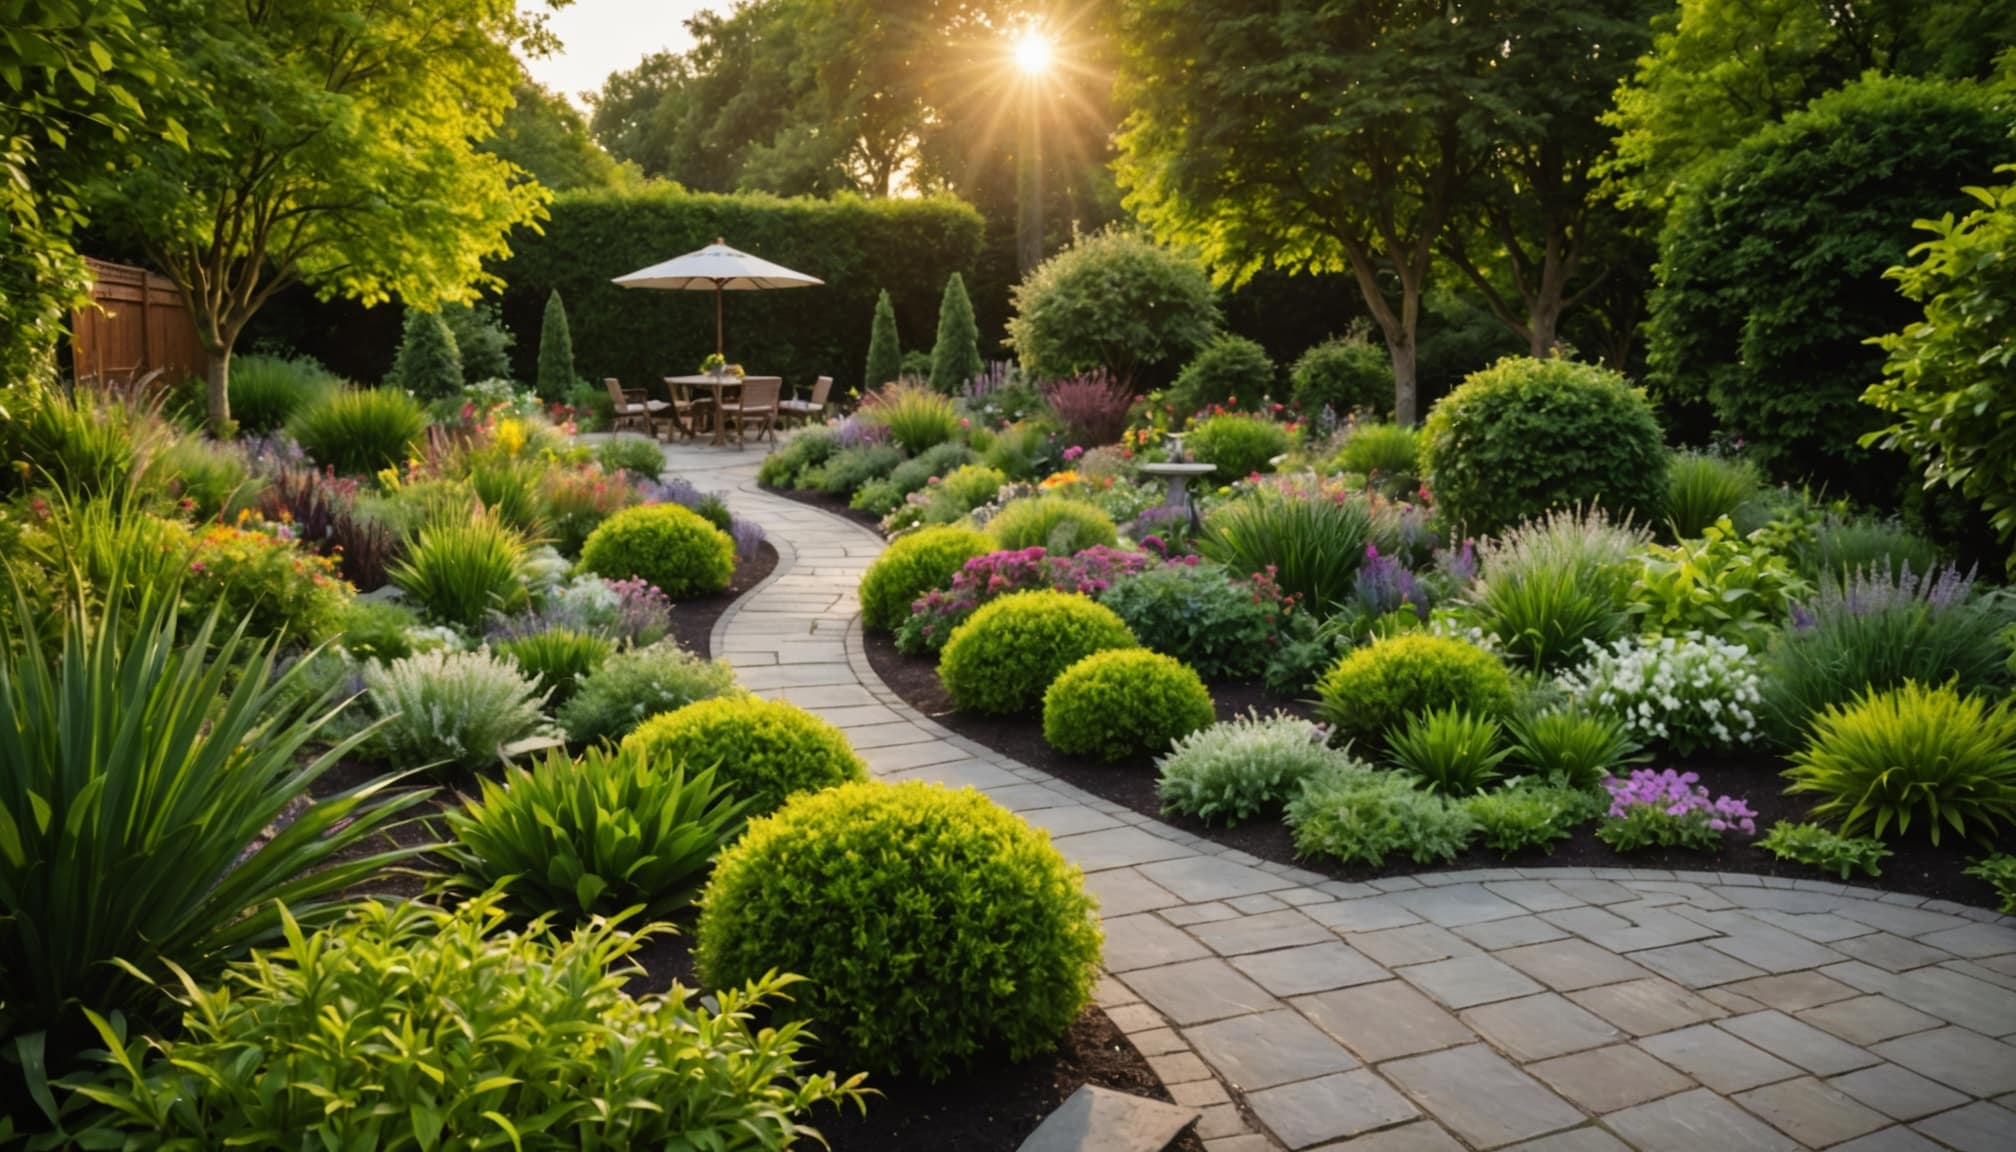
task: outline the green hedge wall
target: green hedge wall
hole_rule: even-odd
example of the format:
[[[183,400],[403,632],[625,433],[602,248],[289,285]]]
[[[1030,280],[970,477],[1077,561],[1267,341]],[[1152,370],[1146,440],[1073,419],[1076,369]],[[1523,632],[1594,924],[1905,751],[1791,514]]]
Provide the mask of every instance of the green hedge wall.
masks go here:
[[[876,201],[853,198],[820,200],[692,193],[669,187],[638,193],[587,191],[556,196],[542,234],[523,229],[512,238],[512,255],[496,269],[507,284],[503,297],[506,322],[519,336],[513,355],[518,379],[533,379],[540,314],[549,291],[559,290],[570,318],[577,371],[593,383],[612,375],[632,387],[695,371],[715,342],[714,293],[620,288],[612,278],[724,239],[731,246],[824,280],[824,287],[725,293],[726,354],[753,374],[778,375],[803,394],[817,375],[831,375],[841,391],[861,383],[876,293],[886,287],[894,300],[903,348],[929,350],[945,281],[955,270],[972,278],[983,239],[983,217],[969,205],[949,197]]]

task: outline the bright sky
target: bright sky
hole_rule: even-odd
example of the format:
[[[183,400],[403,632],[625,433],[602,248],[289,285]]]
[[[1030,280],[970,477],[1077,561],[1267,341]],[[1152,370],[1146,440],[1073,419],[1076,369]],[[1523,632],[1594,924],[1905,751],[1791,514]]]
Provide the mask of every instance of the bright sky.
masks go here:
[[[580,93],[599,90],[609,73],[634,67],[644,56],[666,49],[683,50],[692,44],[683,22],[696,11],[727,8],[733,0],[578,0],[556,13],[549,13],[549,25],[563,43],[562,50],[546,58],[528,61],[528,69],[535,80],[581,104]],[[521,11],[544,11],[544,0],[519,0]]]

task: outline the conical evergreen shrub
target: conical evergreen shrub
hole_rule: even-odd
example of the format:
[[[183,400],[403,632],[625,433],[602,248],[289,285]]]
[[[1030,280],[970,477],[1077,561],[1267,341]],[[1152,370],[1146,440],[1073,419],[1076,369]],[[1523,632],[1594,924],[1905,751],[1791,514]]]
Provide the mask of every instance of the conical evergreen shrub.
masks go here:
[[[901,375],[902,359],[892,301],[887,291],[883,290],[879,295],[874,314],[864,382],[864,390],[872,390],[897,379]]]
[[[933,350],[930,381],[934,390],[946,394],[958,393],[969,380],[980,374],[983,367],[978,348],[978,334],[972,306],[960,273],[954,272],[947,282],[941,302],[936,338]]]
[[[402,336],[388,382],[422,399],[435,399],[455,395],[463,388],[463,368],[454,336],[440,315],[408,306]]]
[[[563,401],[575,384],[576,378],[570,331],[566,311],[556,289],[549,294],[543,317],[537,365],[535,388],[541,398],[550,402]]]

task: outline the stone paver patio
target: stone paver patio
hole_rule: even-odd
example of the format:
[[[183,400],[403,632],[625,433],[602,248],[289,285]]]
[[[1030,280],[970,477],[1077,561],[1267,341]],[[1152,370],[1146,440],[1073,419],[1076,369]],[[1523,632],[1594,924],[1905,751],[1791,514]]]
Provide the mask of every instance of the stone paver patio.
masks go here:
[[[1525,1152],[1677,1152],[1837,1148],[1845,1152],[2016,1151],[2016,920],[1982,909],[1837,884],[1733,874],[1630,869],[1488,869],[1346,883],[1228,850],[1102,799],[955,735],[909,708],[872,673],[862,644],[854,587],[883,544],[862,526],[762,491],[753,480],[760,453],[669,447],[667,468],[706,489],[731,490],[734,510],[763,524],[781,557],[775,574],[719,620],[712,645],[753,692],[798,703],[844,729],[878,777],[976,786],[1049,833],[1101,900],[1108,945],[1098,1001],[1148,1058],[1178,1103],[1201,1108],[1199,1131],[1211,1152],[1320,1148],[1391,1152],[1515,1148]]]

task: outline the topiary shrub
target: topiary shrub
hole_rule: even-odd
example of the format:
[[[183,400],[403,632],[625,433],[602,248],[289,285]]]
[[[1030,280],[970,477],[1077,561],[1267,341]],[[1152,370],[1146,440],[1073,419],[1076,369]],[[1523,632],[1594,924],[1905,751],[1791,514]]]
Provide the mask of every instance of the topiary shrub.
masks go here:
[[[972,305],[960,273],[954,271],[948,279],[941,302],[936,337],[931,355],[929,378],[932,388],[939,393],[949,395],[958,393],[969,380],[981,374],[983,366],[978,347],[978,334]]]
[[[866,767],[840,730],[811,713],[792,704],[745,695],[727,695],[701,701],[649,719],[624,738],[621,749],[657,759],[668,757],[696,769],[715,767],[718,780],[737,797],[748,801],[750,815],[774,811],[793,795],[866,779]]]
[[[1210,281],[1197,262],[1138,235],[1111,230],[1086,236],[1033,269],[1013,291],[1014,316],[1009,323],[1007,340],[1027,373],[1041,379],[1057,379],[1104,367],[1124,385],[1147,387],[1144,372],[1185,361],[1208,340],[1220,321]]]
[[[1196,426],[1184,440],[1185,447],[1197,461],[1216,465],[1218,478],[1227,481],[1243,478],[1255,473],[1274,472],[1274,458],[1288,452],[1293,439],[1288,429],[1263,416],[1233,413],[1211,417]]]
[[[941,681],[960,710],[999,714],[1022,712],[1035,707],[1056,677],[1083,658],[1101,650],[1136,647],[1136,640],[1116,614],[1084,597],[1047,589],[1012,594],[985,604],[955,630],[945,645],[938,670]]]
[[[535,386],[537,393],[545,400],[557,402],[566,396],[575,383],[576,372],[568,317],[558,289],[550,291],[544,307],[536,367]]]
[[[986,526],[998,549],[1015,550],[1032,547],[1044,547],[1051,555],[1069,555],[1097,545],[1114,546],[1118,540],[1117,526],[1104,512],[1088,502],[1057,496],[1041,496],[1010,502]]]
[[[1307,416],[1314,416],[1327,407],[1340,418],[1361,410],[1382,418],[1392,411],[1395,393],[1391,356],[1387,351],[1362,338],[1329,339],[1306,350],[1291,369],[1292,399],[1296,407]]]
[[[1504,666],[1490,654],[1464,641],[1419,632],[1377,640],[1345,656],[1319,681],[1316,713],[1343,738],[1378,741],[1386,730],[1404,723],[1409,717],[1432,709],[1459,708],[1481,717],[1506,716],[1514,702],[1512,678]]]
[[[689,509],[672,503],[631,507],[608,518],[589,535],[582,548],[582,565],[592,572],[611,579],[642,578],[676,600],[724,591],[732,578],[735,551],[732,538]]]
[[[1263,409],[1275,385],[1276,369],[1262,345],[1249,339],[1228,334],[1215,337],[1181,371],[1165,397],[1180,418],[1217,405],[1253,411]]]
[[[1571,361],[1508,357],[1472,375],[1433,408],[1425,425],[1422,463],[1439,512],[1471,533],[1485,536],[1554,508],[1596,503],[1617,514],[1655,515],[1665,506],[1667,453],[1649,404],[1619,373]]]
[[[1196,672],[1174,658],[1144,649],[1121,649],[1095,653],[1070,666],[1051,683],[1043,698],[1043,731],[1046,742],[1062,753],[1112,761],[1143,753],[1160,754],[1174,742],[1212,724],[1214,717],[1213,700]]]
[[[900,346],[893,303],[885,288],[879,292],[873,314],[864,375],[864,392],[882,387],[899,379],[903,373],[903,356]]]
[[[1079,872],[1032,826],[977,792],[917,783],[891,785],[859,783],[799,797],[773,816],[753,821],[744,836],[723,854],[703,898],[696,955],[706,986],[725,987],[779,969],[806,977],[778,1014],[808,1021],[827,1051],[846,1065],[881,1073],[941,1078],[990,1055],[1021,1059],[1051,1047],[1087,1004],[1095,976],[1102,938]]]
[[[993,542],[984,534],[964,527],[941,527],[922,531],[894,540],[862,576],[858,592],[865,628],[892,631],[909,615],[911,604],[926,592],[946,586],[967,560],[994,551]]]

